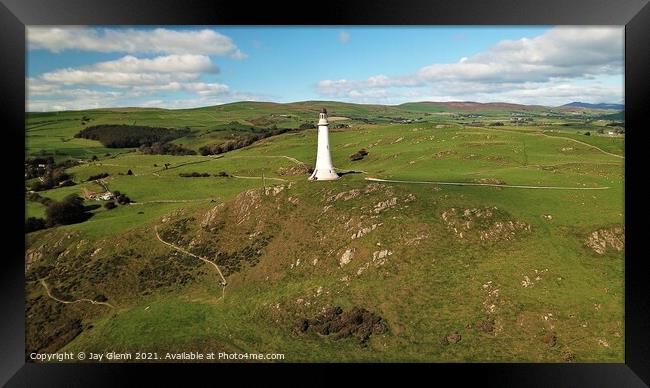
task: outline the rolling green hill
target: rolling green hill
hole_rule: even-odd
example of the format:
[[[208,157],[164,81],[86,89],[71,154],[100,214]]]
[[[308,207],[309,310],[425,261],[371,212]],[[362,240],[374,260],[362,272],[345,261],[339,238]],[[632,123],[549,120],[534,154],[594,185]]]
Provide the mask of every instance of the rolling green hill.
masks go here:
[[[579,116],[549,108],[493,105],[475,111],[425,102],[385,106],[312,101],[287,104],[244,102],[189,110],[117,109],[27,115],[27,155],[53,154],[58,161],[74,157],[85,161],[66,170],[77,185],[41,191],[41,196],[59,200],[72,193],[85,194],[119,190],[135,202],[112,209],[96,208],[90,220],[26,234],[27,351],[156,352],[160,362],[167,352],[190,351],[213,352],[284,353],[285,361],[566,362],[624,362],[624,138],[597,136],[592,122],[598,111]],[[106,149],[97,141],[73,138],[85,125],[122,124],[191,129],[191,135],[173,142],[194,148],[268,126],[292,128],[315,121],[322,105],[329,110],[331,159],[343,177],[334,182],[308,182],[308,169],[315,161],[316,129],[304,129],[262,139],[246,147],[218,155],[146,155],[134,149]],[[45,206],[28,200],[27,216],[43,217]],[[228,281],[224,290],[216,268],[198,257],[214,262]],[[348,157],[363,147],[369,154],[354,162]],[[109,173],[101,182],[87,182],[88,176]],[[180,173],[209,173],[210,177],[182,177]],[[367,320],[377,316],[385,330]],[[88,198],[86,204],[105,204]],[[330,313],[338,305],[343,313]],[[339,122],[349,126],[332,129]]]

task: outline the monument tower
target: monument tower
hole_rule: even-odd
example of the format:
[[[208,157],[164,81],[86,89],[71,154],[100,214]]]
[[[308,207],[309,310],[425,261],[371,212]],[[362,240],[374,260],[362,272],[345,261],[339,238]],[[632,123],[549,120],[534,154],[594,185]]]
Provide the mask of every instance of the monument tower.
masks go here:
[[[320,112],[318,126],[318,142],[316,163],[313,174],[308,178],[311,180],[335,180],[340,178],[336,173],[332,164],[329,146],[328,130],[327,111],[324,107]]]

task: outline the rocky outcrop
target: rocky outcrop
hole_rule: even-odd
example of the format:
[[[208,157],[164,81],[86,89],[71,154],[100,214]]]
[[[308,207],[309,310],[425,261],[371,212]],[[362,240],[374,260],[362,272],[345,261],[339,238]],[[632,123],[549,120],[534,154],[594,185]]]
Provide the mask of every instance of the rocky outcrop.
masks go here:
[[[441,214],[441,218],[449,230],[452,230],[459,239],[465,239],[474,237],[478,237],[481,241],[491,242],[503,240],[512,240],[522,232],[528,232],[532,229],[530,225],[522,221],[516,220],[512,220],[508,214],[495,207],[488,207],[466,209],[452,208],[448,209]]]
[[[585,245],[598,254],[603,255],[609,250],[614,250],[619,252],[623,250],[625,246],[625,232],[623,227],[615,227],[607,229],[600,229],[593,232],[586,238]]]

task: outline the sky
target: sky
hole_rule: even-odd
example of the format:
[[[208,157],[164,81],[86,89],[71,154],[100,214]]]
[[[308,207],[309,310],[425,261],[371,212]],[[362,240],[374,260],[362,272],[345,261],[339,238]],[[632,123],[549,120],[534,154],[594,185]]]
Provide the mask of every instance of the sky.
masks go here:
[[[321,100],[394,105],[413,101],[456,101],[503,102],[557,106],[576,101],[595,103],[624,103],[624,30],[623,26],[411,27],[366,27],[344,26],[320,27],[170,26],[29,26],[27,30],[27,54],[26,83],[28,111],[48,111],[119,107],[191,108],[240,101],[263,101],[286,102]]]

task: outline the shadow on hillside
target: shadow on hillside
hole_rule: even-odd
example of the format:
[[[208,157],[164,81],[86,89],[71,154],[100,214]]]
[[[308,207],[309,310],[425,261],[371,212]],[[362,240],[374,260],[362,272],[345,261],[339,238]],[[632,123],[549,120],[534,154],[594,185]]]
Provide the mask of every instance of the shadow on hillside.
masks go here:
[[[338,173],[339,176],[343,176],[349,174],[355,174],[364,173],[361,171],[345,171],[347,172],[342,172]]]

